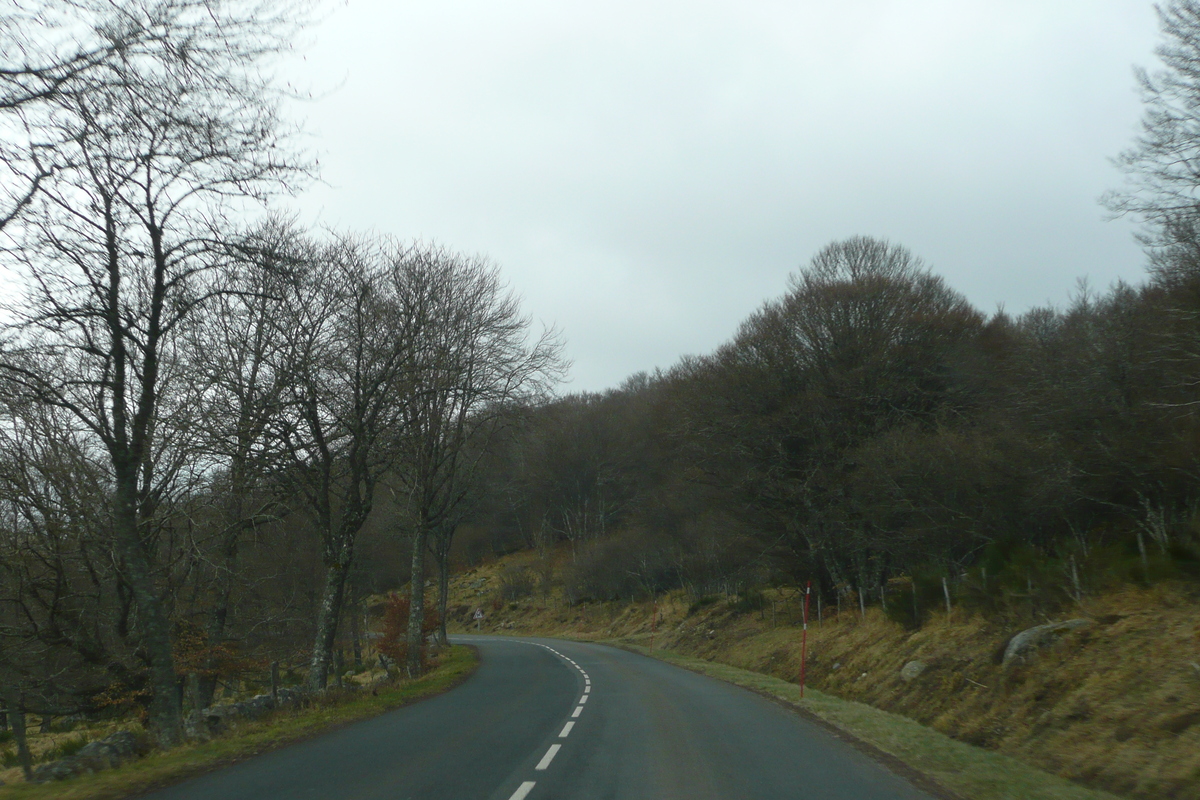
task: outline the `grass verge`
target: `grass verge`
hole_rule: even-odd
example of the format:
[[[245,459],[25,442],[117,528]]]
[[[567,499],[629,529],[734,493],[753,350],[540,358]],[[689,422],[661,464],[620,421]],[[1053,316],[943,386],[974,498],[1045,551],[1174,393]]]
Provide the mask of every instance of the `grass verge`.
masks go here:
[[[467,647],[455,646],[445,653],[436,668],[419,679],[379,688],[377,694],[364,693],[340,704],[307,709],[297,712],[283,712],[257,722],[245,722],[233,733],[211,741],[154,753],[118,768],[66,781],[43,784],[18,784],[0,788],[0,800],[118,800],[178,782],[186,778],[257,755],[414,702],[451,689],[471,675],[478,664],[476,653]]]
[[[861,703],[839,699],[810,688],[801,700],[798,685],[759,673],[662,650],[650,651],[644,647],[617,640],[610,643],[758,692],[807,713],[860,741],[883,752],[953,793],[971,800],[1120,800],[1116,795],[1083,787],[1025,764],[1010,757],[960,742],[907,718],[886,712]]]

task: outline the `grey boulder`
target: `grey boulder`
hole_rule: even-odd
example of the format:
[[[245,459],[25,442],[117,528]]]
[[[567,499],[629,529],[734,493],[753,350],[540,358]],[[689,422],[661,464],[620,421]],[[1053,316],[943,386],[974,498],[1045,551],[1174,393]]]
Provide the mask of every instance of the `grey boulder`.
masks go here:
[[[1094,625],[1093,619],[1078,618],[1070,620],[1032,627],[1013,636],[1005,648],[1002,660],[1004,666],[1029,662],[1036,654],[1039,649],[1055,642],[1065,633]]]
[[[133,733],[126,731],[119,731],[100,740],[88,743],[74,755],[37,767],[34,771],[32,779],[36,784],[59,780],[63,780],[112,768],[141,755],[142,751],[139,740]]]

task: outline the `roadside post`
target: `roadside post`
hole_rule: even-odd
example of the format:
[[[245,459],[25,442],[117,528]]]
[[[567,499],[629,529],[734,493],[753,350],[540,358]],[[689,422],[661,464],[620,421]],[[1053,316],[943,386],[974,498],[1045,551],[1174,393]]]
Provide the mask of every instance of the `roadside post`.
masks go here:
[[[481,623],[484,617],[483,612],[481,608],[477,608],[474,613],[473,618],[476,623],[477,632],[481,632]]]
[[[657,611],[657,599],[656,595],[653,595],[651,630],[650,650],[654,650],[654,644],[656,632],[656,625],[658,612]]]
[[[809,609],[809,605],[811,594],[811,581],[807,581],[806,585],[803,609],[802,646],[800,681],[800,696],[802,699],[804,695],[806,676],[806,655],[807,629]]]

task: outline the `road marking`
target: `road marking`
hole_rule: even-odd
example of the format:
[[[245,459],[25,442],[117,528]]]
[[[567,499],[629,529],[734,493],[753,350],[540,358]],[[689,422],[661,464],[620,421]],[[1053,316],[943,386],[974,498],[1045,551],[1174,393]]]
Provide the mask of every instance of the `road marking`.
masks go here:
[[[591,691],[591,681],[590,676],[579,663],[552,647],[538,642],[530,642],[543,648],[566,661],[579,671],[585,681],[583,692],[569,719],[564,725],[557,738],[567,738],[575,725],[575,720],[580,717]],[[536,771],[546,771],[563,745],[561,744],[552,744],[535,767]],[[525,800],[536,784],[532,781],[527,781],[522,783],[514,793],[510,796],[509,800]]]
[[[524,800],[537,783],[531,781],[527,781],[522,783],[516,791],[511,795],[510,800]]]
[[[541,771],[546,770],[557,753],[561,749],[561,744],[553,744],[534,769]]]

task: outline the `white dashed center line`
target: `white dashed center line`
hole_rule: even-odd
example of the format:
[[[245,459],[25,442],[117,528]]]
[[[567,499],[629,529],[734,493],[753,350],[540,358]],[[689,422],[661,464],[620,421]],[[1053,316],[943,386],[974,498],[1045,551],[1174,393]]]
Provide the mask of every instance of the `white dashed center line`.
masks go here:
[[[518,789],[511,795],[510,800],[525,800],[525,799],[536,784],[530,780],[522,783]]]
[[[575,720],[580,717],[591,691],[591,680],[589,675],[578,663],[552,647],[537,642],[533,643],[551,652],[570,664],[577,670],[583,678],[585,683],[581,697],[570,715],[571,719],[567,721],[559,734],[558,738],[567,738],[575,725]],[[535,771],[546,771],[562,747],[562,744],[552,744],[535,767]],[[535,781],[524,781],[510,797],[509,800],[525,800],[536,785]]]
[[[546,770],[555,756],[561,748],[561,744],[554,744],[549,747],[547,752],[535,768],[536,770],[541,771]]]

